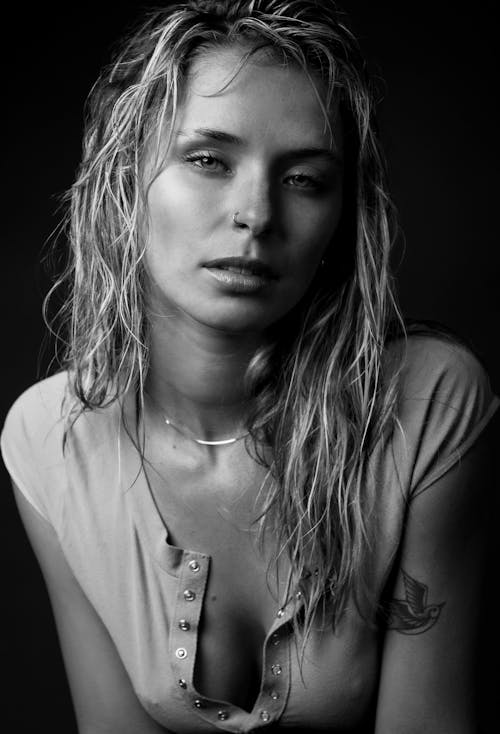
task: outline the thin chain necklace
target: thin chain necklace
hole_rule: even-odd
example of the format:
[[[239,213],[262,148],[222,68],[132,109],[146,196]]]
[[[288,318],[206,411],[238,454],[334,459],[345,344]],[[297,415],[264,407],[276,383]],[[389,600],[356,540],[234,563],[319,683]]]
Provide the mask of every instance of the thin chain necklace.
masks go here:
[[[236,437],[228,438],[230,439],[219,440],[213,441],[195,438],[187,434],[178,426],[171,421],[168,417],[164,416],[164,420],[167,425],[173,428],[180,434],[184,437],[200,445],[215,446],[221,446],[233,444],[248,435],[248,432]]]
[[[246,437],[249,433],[248,431],[241,435],[227,439],[212,441],[192,437],[184,431],[177,425],[170,420],[163,412],[160,407],[146,389],[145,394],[149,397],[155,409],[160,412],[166,425],[170,426],[172,428],[185,438],[194,442],[200,445],[215,446],[221,446],[230,445]]]

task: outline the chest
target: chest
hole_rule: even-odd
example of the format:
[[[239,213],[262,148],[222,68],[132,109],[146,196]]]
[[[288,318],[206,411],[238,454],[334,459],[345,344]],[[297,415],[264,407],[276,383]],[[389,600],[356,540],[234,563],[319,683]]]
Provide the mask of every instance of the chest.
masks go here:
[[[199,469],[173,462],[155,462],[154,471],[147,471],[149,493],[168,533],[168,544],[174,548],[210,557],[196,632],[196,645],[191,684],[202,698],[228,702],[252,716],[261,705],[261,700],[276,692],[281,698],[269,701],[264,705],[279,707],[290,681],[301,678],[300,673],[290,676],[296,655],[288,626],[274,633],[280,621],[278,613],[290,598],[290,564],[283,553],[278,563],[274,563],[278,550],[276,536],[269,532],[259,536],[258,518],[265,506],[268,488],[266,470],[247,456],[235,456],[221,470]],[[373,681],[375,642],[358,631],[338,637],[330,633],[313,652],[306,665],[314,690],[319,690],[316,679],[319,664],[328,680],[340,670],[345,672],[330,683],[338,689],[339,701],[363,698],[370,689],[366,677]],[[314,704],[318,715],[331,702],[327,699]],[[189,586],[189,574],[185,584],[182,580],[177,592],[178,599]],[[175,646],[182,643],[182,633],[177,629]],[[182,621],[176,618],[171,623],[177,627]],[[346,664],[350,674],[345,676]]]
[[[282,619],[277,619],[277,610],[284,600],[289,569],[284,562],[279,568],[279,577],[267,574],[269,562],[277,551],[272,538],[265,537],[263,547],[258,545],[254,521],[266,500],[260,489],[265,473],[260,467],[218,474],[191,472],[188,478],[170,465],[167,472],[158,465],[148,472],[149,484],[136,461],[123,465],[123,479],[114,491],[111,477],[105,506],[100,492],[99,514],[89,518],[88,528],[96,542],[76,545],[81,536],[81,517],[70,534],[76,547],[67,548],[77,576],[111,633],[141,702],[156,720],[169,729],[190,733],[212,730],[207,722],[218,722],[219,709],[227,712],[234,731],[248,731],[260,725],[262,711],[291,728],[312,724],[347,725],[362,709],[376,679],[377,656],[374,641],[357,622],[349,622],[342,631],[313,637],[307,650],[302,671],[298,669],[295,644],[289,628],[290,608]],[[185,603],[184,591],[194,588],[197,599]],[[193,708],[198,698],[206,700],[203,709]],[[193,573],[190,565],[196,558],[201,568]],[[186,688],[179,687],[180,679],[186,679]],[[190,625],[185,632],[182,618]]]
[[[289,570],[284,560],[276,564],[271,563],[277,551],[275,539],[266,534],[260,543],[257,518],[264,508],[267,472],[249,457],[241,453],[229,462],[213,469],[186,467],[174,462],[157,466],[157,471],[148,473],[149,487],[169,535],[169,544],[210,556],[210,564],[199,628],[197,657],[194,678],[198,690],[208,697],[232,701],[247,710],[251,709],[260,685],[264,640],[286,595]]]

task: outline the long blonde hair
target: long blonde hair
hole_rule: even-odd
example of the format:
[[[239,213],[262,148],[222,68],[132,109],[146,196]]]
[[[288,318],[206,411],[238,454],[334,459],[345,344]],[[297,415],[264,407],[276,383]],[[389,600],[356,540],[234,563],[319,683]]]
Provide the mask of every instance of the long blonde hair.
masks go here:
[[[145,208],[141,171],[143,152],[168,124],[171,130],[192,59],[210,47],[240,43],[253,50],[258,47],[299,66],[323,82],[325,111],[334,99],[341,113],[346,141],[345,206],[335,238],[335,261],[321,267],[303,300],[280,323],[249,365],[246,383],[252,407],[247,423],[257,459],[267,462],[259,448],[264,443],[272,448],[271,476],[262,525],[273,526],[295,572],[293,591],[302,593],[304,610],[300,627],[303,649],[320,605],[329,610],[329,618],[335,626],[351,594],[360,608],[366,600],[375,608],[369,566],[374,547],[372,514],[376,508],[375,486],[366,479],[368,457],[376,442],[393,427],[398,375],[382,376],[382,359],[389,332],[395,323],[405,332],[395,301],[388,262],[393,238],[392,207],[386,190],[384,161],[375,128],[373,94],[358,45],[334,2],[307,0],[191,0],[151,12],[145,23],[131,34],[109,67],[104,70],[89,96],[82,163],[70,197],[69,225],[70,261],[54,290],[66,286],[70,294],[60,314],[64,366],[69,370],[74,396],[80,410],[91,410],[111,403],[132,388],[141,398],[148,366],[148,325],[146,315],[145,241],[140,224]]]

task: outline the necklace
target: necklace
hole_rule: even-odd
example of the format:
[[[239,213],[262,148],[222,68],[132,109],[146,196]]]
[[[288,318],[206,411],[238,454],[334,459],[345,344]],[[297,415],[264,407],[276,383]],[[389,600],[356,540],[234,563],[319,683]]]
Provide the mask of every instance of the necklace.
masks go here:
[[[195,438],[187,434],[175,424],[168,418],[164,415],[164,420],[166,425],[170,426],[183,436],[188,439],[195,442],[200,445],[215,446],[221,446],[233,444],[248,435],[248,432],[245,433],[239,436],[227,439],[221,440],[212,441]]]
[[[152,397],[147,390],[145,391],[152,403],[155,409],[162,414],[165,424],[171,427],[184,437],[200,445],[215,446],[231,445],[247,436],[249,433],[248,431],[240,436],[234,437],[228,439],[213,441],[195,438],[189,435],[173,422],[163,413],[161,411],[160,407]]]

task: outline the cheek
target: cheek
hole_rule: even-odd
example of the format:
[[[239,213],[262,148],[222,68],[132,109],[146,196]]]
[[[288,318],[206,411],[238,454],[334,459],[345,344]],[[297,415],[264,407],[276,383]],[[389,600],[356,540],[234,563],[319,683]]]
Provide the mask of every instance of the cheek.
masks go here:
[[[171,288],[173,283],[178,279],[178,274],[186,260],[186,254],[191,248],[187,246],[195,239],[195,232],[188,230],[194,219],[190,214],[192,207],[183,188],[172,185],[170,177],[163,173],[151,184],[148,193],[148,215],[146,261],[151,278],[162,289],[166,287]]]
[[[293,255],[295,263],[298,268],[304,268],[304,277],[308,277],[311,271],[315,270],[335,236],[340,219],[342,208],[342,198],[340,193],[339,195],[320,206],[301,210],[297,208],[290,213],[291,237],[295,244]]]
[[[148,195],[148,203],[150,230],[150,240],[157,245],[159,237],[163,246],[173,246],[175,242],[186,241],[193,243],[199,234],[203,234],[204,228],[207,224],[207,212],[213,211],[213,207],[191,186],[179,176],[175,176],[173,171],[166,171],[157,178],[151,186]]]
[[[161,176],[151,185],[148,196],[148,203],[150,230],[152,236],[161,235],[168,231],[172,232],[177,228],[183,226],[187,219],[187,213],[189,210],[189,205],[187,197],[180,187],[174,187],[166,177]]]

